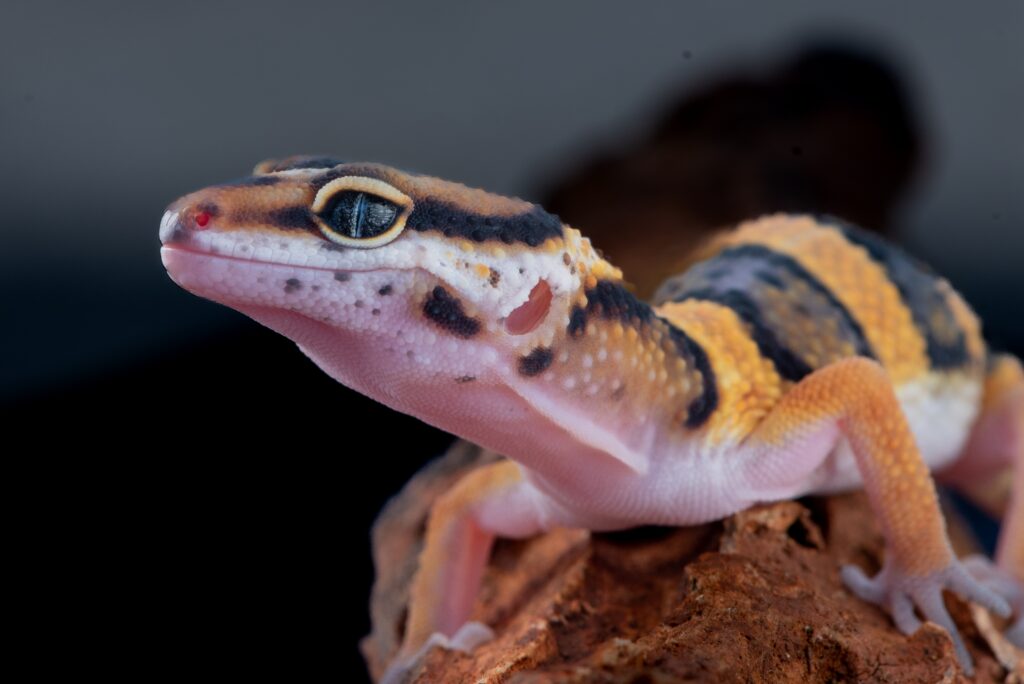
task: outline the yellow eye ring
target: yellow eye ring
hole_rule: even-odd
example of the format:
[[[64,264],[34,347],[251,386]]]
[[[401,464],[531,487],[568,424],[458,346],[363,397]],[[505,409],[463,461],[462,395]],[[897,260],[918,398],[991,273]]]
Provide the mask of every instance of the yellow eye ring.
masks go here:
[[[364,249],[382,246],[397,238],[404,228],[413,207],[411,198],[390,185],[380,180],[361,176],[345,176],[331,181],[323,186],[315,196],[311,209],[325,238],[342,245]]]

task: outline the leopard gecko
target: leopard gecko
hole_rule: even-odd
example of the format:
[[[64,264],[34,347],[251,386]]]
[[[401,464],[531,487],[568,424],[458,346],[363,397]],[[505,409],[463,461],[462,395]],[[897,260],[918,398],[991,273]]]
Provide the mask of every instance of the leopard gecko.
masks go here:
[[[886,541],[885,565],[873,578],[851,565],[841,573],[853,593],[888,610],[900,631],[913,633],[925,618],[947,629],[966,672],[972,661],[941,599],[946,589],[1010,618],[1009,639],[1024,647],[1024,374],[1017,359],[989,352],[974,313],[948,282],[881,238],[835,219],[777,213],[745,222],[710,242],[698,263],[664,283],[650,304],[630,293],[619,271],[582,234],[535,204],[376,164],[343,162],[325,157],[296,157],[259,164],[251,177],[193,192],[169,205],[160,227],[162,261],[174,282],[198,295],[232,307],[290,339],[331,377],[371,398],[508,457],[470,473],[433,505],[413,586],[403,644],[386,678],[396,680],[434,643],[468,650],[491,635],[487,627],[468,619],[494,537],[523,538],[561,525],[605,532],[646,524],[689,525],[720,519],[756,503],[864,487]],[[962,563],[951,551],[931,472],[953,472],[958,482],[974,481],[1013,466],[1014,484],[994,562]],[[641,238],[642,226],[622,226]]]

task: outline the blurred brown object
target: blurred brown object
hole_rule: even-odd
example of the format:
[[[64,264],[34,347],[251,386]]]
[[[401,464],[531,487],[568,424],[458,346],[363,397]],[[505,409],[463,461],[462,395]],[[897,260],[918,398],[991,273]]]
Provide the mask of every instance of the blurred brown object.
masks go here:
[[[649,136],[634,146],[602,155],[556,184],[542,204],[588,235],[647,298],[664,278],[683,269],[689,251],[713,231],[765,213],[784,211],[835,215],[869,229],[887,231],[894,207],[906,192],[920,164],[922,141],[906,90],[893,68],[869,53],[841,47],[811,47],[784,65],[761,76],[756,68],[723,77],[683,97],[653,129]]]

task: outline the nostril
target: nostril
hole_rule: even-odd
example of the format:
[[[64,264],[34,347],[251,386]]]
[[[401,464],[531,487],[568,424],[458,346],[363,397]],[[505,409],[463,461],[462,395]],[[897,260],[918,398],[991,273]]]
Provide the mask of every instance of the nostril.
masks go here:
[[[162,243],[186,243],[198,232],[216,228],[222,212],[218,204],[206,197],[197,197],[187,196],[173,203],[166,209],[162,219],[159,234]]]
[[[198,204],[190,209],[192,227],[197,230],[204,230],[210,227],[211,222],[218,214],[218,207],[214,204],[208,202]]]

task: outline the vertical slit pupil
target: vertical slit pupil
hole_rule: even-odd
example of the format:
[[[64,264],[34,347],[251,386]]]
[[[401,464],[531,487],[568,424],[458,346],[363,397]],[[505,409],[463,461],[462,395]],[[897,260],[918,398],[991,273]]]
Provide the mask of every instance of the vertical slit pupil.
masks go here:
[[[354,239],[367,239],[382,234],[392,226],[398,214],[399,206],[378,196],[358,191],[343,191],[338,194],[322,216],[332,228],[341,234]]]

